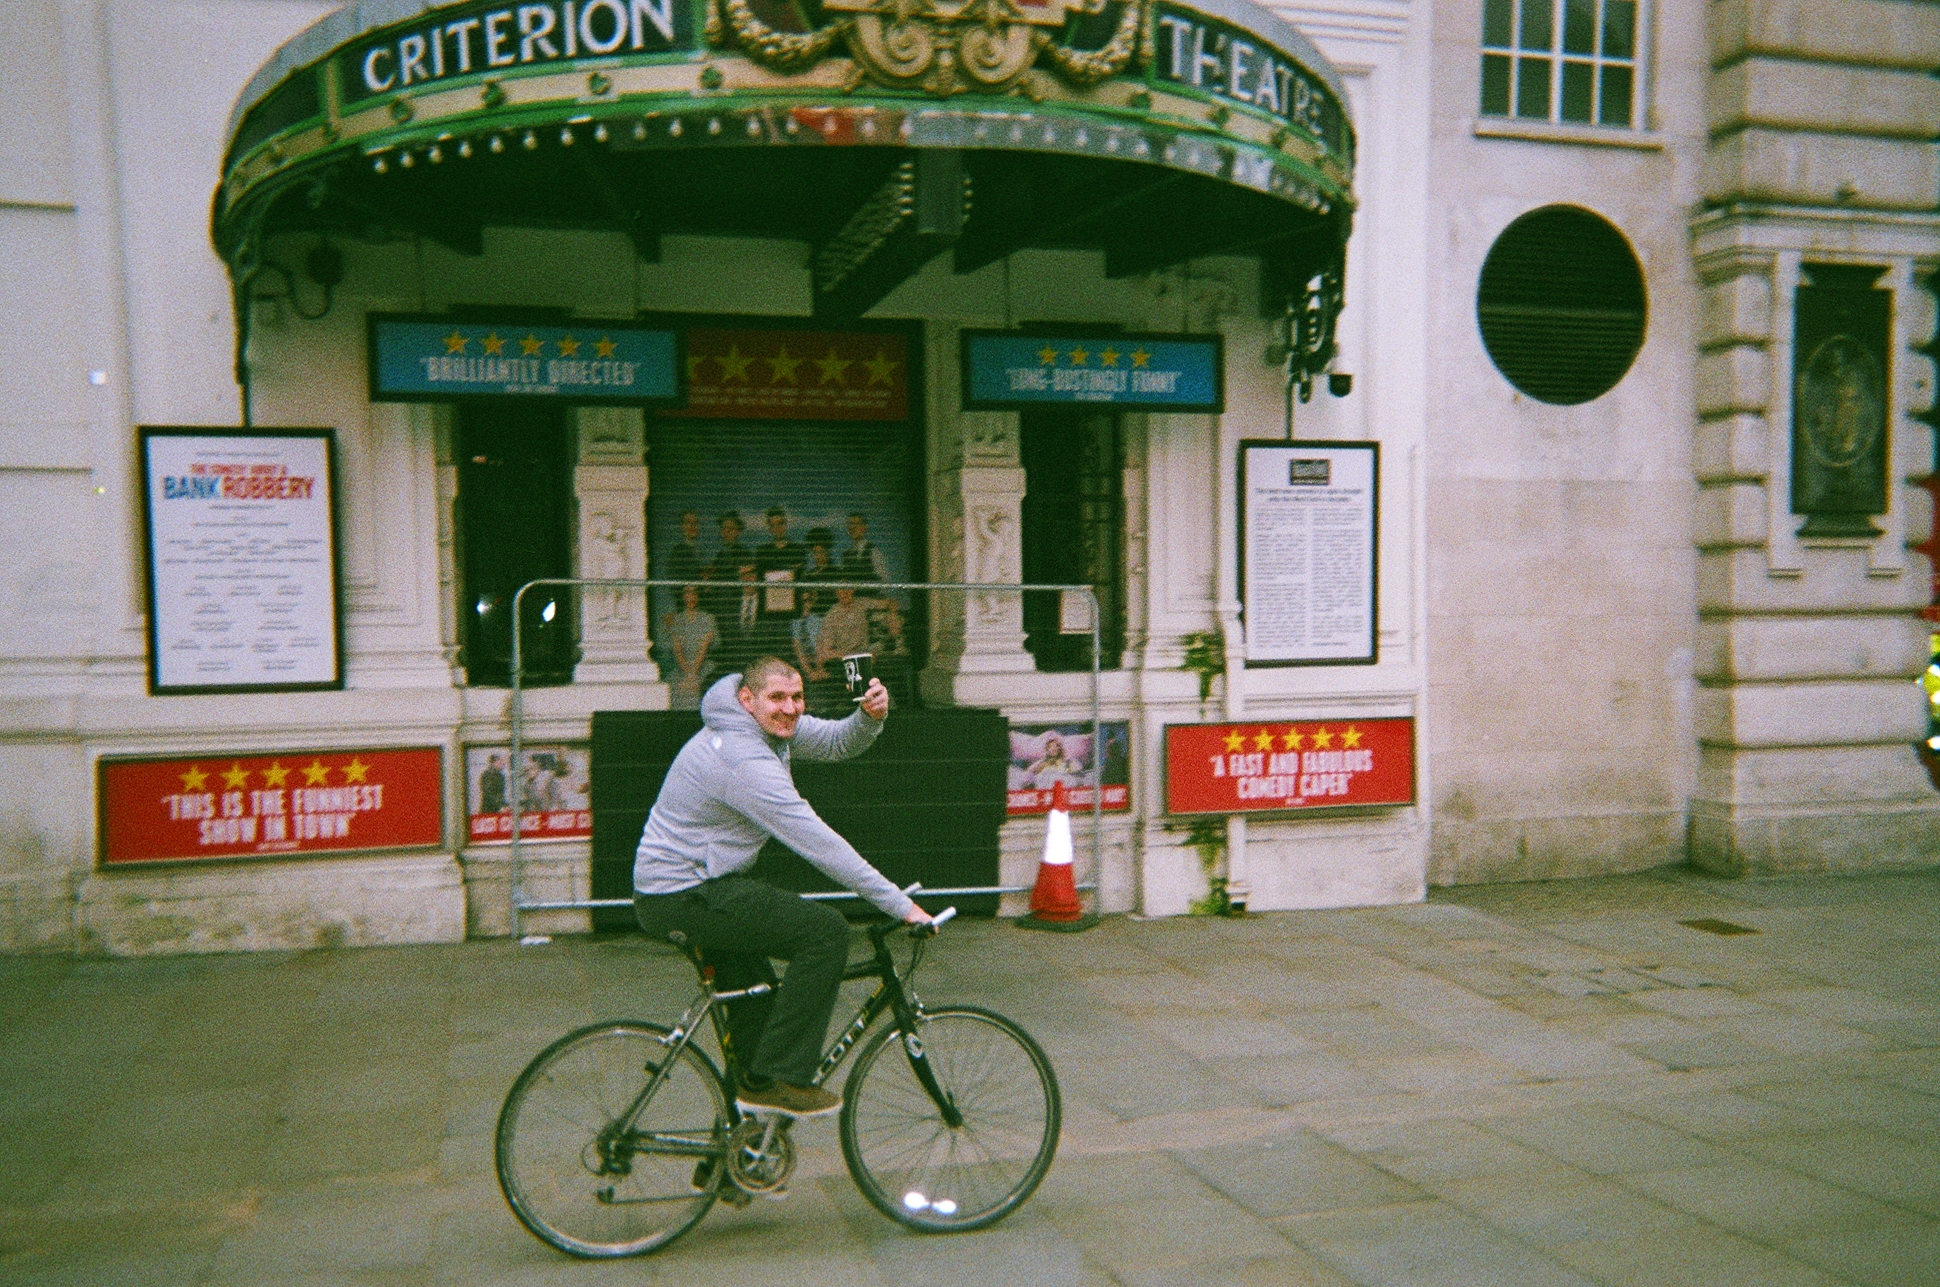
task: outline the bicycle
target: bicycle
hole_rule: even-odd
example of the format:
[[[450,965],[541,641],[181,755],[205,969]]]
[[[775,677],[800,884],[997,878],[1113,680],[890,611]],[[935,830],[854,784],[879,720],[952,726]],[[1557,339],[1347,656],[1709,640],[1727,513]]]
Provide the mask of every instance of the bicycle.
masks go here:
[[[580,1028],[548,1046],[518,1075],[501,1109],[495,1137],[499,1187],[525,1229],[560,1251],[586,1258],[622,1257],[658,1251],[694,1227],[719,1198],[740,1205],[783,1188],[796,1163],[789,1116],[743,1113],[734,1102],[739,1065],[725,1024],[725,1002],[770,991],[768,983],[721,993],[700,953],[678,931],[668,936],[697,969],[701,990],[671,1025],[617,1019]],[[925,1007],[908,985],[929,941],[956,913],[950,907],[925,926],[887,923],[869,927],[872,955],[848,965],[843,980],[877,979],[878,985],[824,1055],[811,1084],[823,1085],[885,1012],[892,1017],[862,1044],[845,1086],[838,1132],[847,1169],[865,1198],[889,1219],[923,1233],[974,1230],[1001,1220],[1030,1197],[1052,1165],[1061,1121],[1060,1092],[1049,1060],[1030,1035],[1009,1019],[977,1006]],[[711,1020],[723,1060],[719,1066],[693,1041],[703,1016]],[[907,930],[913,942],[908,969],[897,972],[888,939]]]

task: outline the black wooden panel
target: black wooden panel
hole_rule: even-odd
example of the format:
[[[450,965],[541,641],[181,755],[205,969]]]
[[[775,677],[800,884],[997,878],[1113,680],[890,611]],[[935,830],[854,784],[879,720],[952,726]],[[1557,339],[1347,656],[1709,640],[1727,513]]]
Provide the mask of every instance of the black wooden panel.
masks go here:
[[[796,761],[795,782],[820,815],[899,886],[918,881],[937,888],[996,885],[998,873],[998,830],[1005,818],[1008,725],[1000,712],[975,709],[897,711],[868,753],[836,765]],[[632,861],[642,827],[672,759],[700,725],[694,712],[608,711],[593,715],[591,776],[593,893],[596,898],[630,897]],[[770,842],[757,863],[756,872],[781,887],[804,890],[832,889],[837,886],[783,846]],[[996,896],[946,898],[967,914],[995,914]],[[614,909],[595,912],[596,929],[625,929],[633,924],[630,912]],[[861,904],[843,904],[848,910],[867,911]]]

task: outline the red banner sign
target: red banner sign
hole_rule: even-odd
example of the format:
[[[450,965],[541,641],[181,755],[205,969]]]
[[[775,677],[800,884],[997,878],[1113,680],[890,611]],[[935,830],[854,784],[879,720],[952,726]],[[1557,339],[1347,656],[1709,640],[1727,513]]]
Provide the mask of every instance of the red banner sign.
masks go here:
[[[104,760],[97,766],[103,864],[115,864],[437,846],[442,842],[442,753],[432,748],[287,753],[274,756],[207,756],[190,759]]]
[[[897,332],[853,332],[691,328],[687,333],[687,402],[684,408],[661,412],[664,416],[751,419],[903,421],[909,417],[909,360],[907,335]]]
[[[1405,717],[1364,720],[1168,726],[1165,730],[1167,812],[1174,815],[1221,814],[1414,803],[1414,720]]]

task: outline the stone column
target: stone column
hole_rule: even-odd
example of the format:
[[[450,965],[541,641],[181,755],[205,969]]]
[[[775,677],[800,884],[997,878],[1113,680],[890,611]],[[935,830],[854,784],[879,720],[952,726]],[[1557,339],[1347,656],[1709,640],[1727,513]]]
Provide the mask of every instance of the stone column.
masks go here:
[[[1711,143],[1705,163],[1706,208],[1691,224],[1700,295],[1697,445],[1699,584],[1698,710],[1699,776],[1690,818],[1690,858],[1707,870],[1742,873],[1891,867],[1940,860],[1940,804],[1912,749],[1923,724],[1914,678],[1925,662],[1923,625],[1915,615],[1928,596],[1926,567],[1908,565],[1907,544],[1926,535],[1926,499],[1906,484],[1933,469],[1933,433],[1918,417],[1933,404],[1934,365],[1921,351],[1935,324],[1932,296],[1915,286],[1940,260],[1940,220],[1933,211],[1940,161],[1931,126],[1940,112],[1940,85],[1926,71],[1940,62],[1940,7],[1903,0],[1723,0],[1712,7]],[[1883,402],[1872,420],[1885,437],[1888,488],[1872,534],[1809,535],[1793,506],[1793,409],[1802,356],[1793,342],[1797,291],[1818,278],[1869,276],[1892,299]]]
[[[938,580],[1021,583],[1021,516],[1026,477],[1020,463],[1018,418],[1015,412],[966,412],[961,409],[956,327],[939,323],[928,328],[930,487],[933,565]],[[1018,594],[934,595],[932,601],[932,658],[921,679],[926,699],[987,701],[971,676],[1033,672],[1033,659],[1024,648],[1021,598]]]
[[[586,408],[578,411],[578,459],[574,479],[577,513],[576,536],[576,575],[586,578],[639,579],[647,574],[643,511],[649,479],[644,461],[644,416],[638,408]],[[647,598],[644,591],[587,589],[580,600],[581,659],[574,673],[578,683],[656,682],[660,675],[648,655]]]

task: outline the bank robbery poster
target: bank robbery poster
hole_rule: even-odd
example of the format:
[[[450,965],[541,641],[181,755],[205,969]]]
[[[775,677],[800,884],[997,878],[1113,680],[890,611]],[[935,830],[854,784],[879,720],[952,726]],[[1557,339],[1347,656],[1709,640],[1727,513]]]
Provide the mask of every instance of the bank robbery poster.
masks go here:
[[[1065,784],[1072,812],[1092,812],[1095,792],[1103,785],[1103,812],[1127,812],[1130,808],[1129,724],[1125,721],[1105,721],[1099,726],[1097,747],[1093,743],[1093,727],[1089,721],[1060,724],[1012,724],[1009,731],[1010,761],[1007,777],[1007,817],[1048,814],[1056,784]]]
[[[272,755],[216,753],[188,758],[103,760],[98,763],[101,859],[104,865],[298,855],[397,848],[434,847],[442,842],[442,753],[437,747],[286,752]]]
[[[592,833],[590,805],[590,747],[583,745],[559,744],[521,745],[517,767],[513,767],[509,744],[466,747],[468,838],[470,845],[511,843],[514,804],[520,809],[520,842],[589,839]]]
[[[1225,814],[1364,806],[1407,805],[1415,801],[1414,720],[1393,718],[1166,726],[1165,733],[1167,814]]]
[[[341,688],[342,676],[334,505],[333,432],[327,429],[247,431],[145,427],[140,430],[147,539],[149,670],[151,692],[165,694]]]

